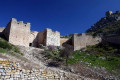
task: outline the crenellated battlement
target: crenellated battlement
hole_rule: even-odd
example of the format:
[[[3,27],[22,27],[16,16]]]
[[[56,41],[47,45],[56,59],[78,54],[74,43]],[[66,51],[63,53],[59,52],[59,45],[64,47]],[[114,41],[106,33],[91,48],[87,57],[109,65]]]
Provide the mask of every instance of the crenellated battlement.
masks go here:
[[[35,47],[39,47],[40,44],[42,44],[46,46],[52,45],[56,46],[60,46],[60,32],[56,31],[51,30],[53,29],[46,28],[44,31],[40,32],[35,32],[37,31],[31,32],[30,30],[30,26],[31,26],[29,22],[25,22],[25,23],[22,21],[16,21],[18,20],[14,18],[13,17],[7,25],[3,33],[4,33],[4,34],[6,38],[9,42],[10,43],[14,44],[15,45],[19,45],[27,47],[31,46]]]
[[[107,11],[106,13],[106,17],[108,17],[112,16],[113,17],[120,16],[120,11],[112,12],[114,11]]]
[[[53,33],[56,34],[60,34],[60,32],[58,31],[53,31],[52,29],[48,28],[46,28],[45,31],[47,31],[48,33],[48,31]]]
[[[22,21],[17,21],[17,19],[13,18],[12,18],[10,22],[12,24],[19,25],[15,27],[20,27],[18,26],[22,27],[26,27],[30,28],[30,26],[31,26],[29,22],[25,22],[25,23]]]
[[[22,21],[16,21],[18,20],[14,18],[13,17],[7,25],[4,31],[4,34],[8,41],[13,44],[16,45],[20,45],[24,46],[29,47],[29,42],[30,28],[30,23],[25,23]]]

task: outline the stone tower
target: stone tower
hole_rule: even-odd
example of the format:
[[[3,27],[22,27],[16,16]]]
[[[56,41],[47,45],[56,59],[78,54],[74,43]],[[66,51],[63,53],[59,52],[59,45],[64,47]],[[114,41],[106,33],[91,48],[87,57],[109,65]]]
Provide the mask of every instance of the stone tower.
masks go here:
[[[19,45],[27,47],[29,47],[29,42],[30,28],[30,23],[23,23],[23,21],[19,21],[19,22],[14,18],[13,17],[7,25],[4,31],[3,32],[5,36],[8,41],[9,42],[15,45]]]
[[[46,29],[43,31],[38,33],[38,46],[41,44],[45,45],[43,46],[48,46],[52,45],[56,46],[60,46],[60,32],[56,31],[51,31],[53,30],[46,28],[48,29]]]
[[[106,17],[107,17],[113,14],[113,12],[111,11],[107,11],[106,13]]]

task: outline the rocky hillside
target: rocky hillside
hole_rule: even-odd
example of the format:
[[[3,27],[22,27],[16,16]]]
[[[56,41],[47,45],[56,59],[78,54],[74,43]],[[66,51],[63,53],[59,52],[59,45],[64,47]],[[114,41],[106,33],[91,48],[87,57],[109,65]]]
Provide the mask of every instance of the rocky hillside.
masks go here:
[[[116,35],[120,34],[120,12],[118,11],[115,12],[117,13],[111,13],[113,12],[110,11],[106,12],[106,16],[102,18],[96,23],[92,26],[91,27],[91,28],[86,31],[86,32],[95,36],[109,36]]]
[[[26,48],[28,47],[19,46],[15,46],[2,39],[0,39],[0,79],[3,80],[84,80],[82,79],[87,80],[89,80],[93,79],[94,80],[92,77],[91,79],[77,74],[69,72],[66,71],[55,67],[51,67],[47,66],[47,62],[46,57],[43,56],[45,55],[41,53],[45,50],[31,47]]]
[[[57,57],[57,52],[55,51],[51,51],[54,53],[52,53],[49,51],[45,51],[42,49],[30,47],[16,46],[10,44],[2,39],[0,39],[0,75],[0,79],[5,80],[44,80],[42,79],[49,80],[105,80],[114,79],[119,80],[119,77],[115,77],[115,75],[109,71],[102,67],[100,68],[96,66],[92,67],[89,66],[91,65],[87,62],[86,61],[87,59],[88,61],[88,53],[87,55],[80,53],[73,54],[68,60],[68,66],[66,66],[65,67],[64,62],[58,66],[52,66],[48,65],[50,62],[54,60],[55,61]],[[85,59],[85,63],[84,60],[82,60],[82,61],[78,59]],[[74,64],[70,64],[74,62],[78,62]],[[59,63],[59,61],[56,62]],[[89,58],[91,57],[90,55]],[[87,64],[89,65],[84,65]],[[87,58],[84,58],[85,57]]]

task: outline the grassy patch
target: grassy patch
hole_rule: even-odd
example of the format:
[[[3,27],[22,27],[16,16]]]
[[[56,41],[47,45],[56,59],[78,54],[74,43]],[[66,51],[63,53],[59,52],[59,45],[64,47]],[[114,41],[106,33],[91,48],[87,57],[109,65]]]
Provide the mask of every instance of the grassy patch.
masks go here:
[[[6,53],[6,50],[1,48],[0,49],[0,53]]]
[[[85,52],[75,51],[73,55],[71,56],[73,57],[68,59],[68,64],[73,64],[78,62],[82,62],[84,64],[91,66],[103,67],[107,69],[108,70],[115,70],[116,71],[120,69],[120,58],[118,57],[107,56],[109,57],[106,59],[105,56],[99,56],[99,57],[95,55],[91,54]]]
[[[3,53],[8,53],[9,55],[13,55],[13,53],[18,53],[22,55],[23,57],[24,55],[24,53],[21,53],[19,49],[15,46],[9,43],[5,40],[1,38],[0,39],[0,52]]]
[[[59,58],[59,55],[60,51],[58,50],[51,50],[53,51],[49,50],[45,50],[44,53],[45,57],[47,57],[49,59],[54,59],[55,60]]]
[[[0,48],[7,49],[9,50],[12,49],[12,46],[6,41],[2,39],[0,39]]]

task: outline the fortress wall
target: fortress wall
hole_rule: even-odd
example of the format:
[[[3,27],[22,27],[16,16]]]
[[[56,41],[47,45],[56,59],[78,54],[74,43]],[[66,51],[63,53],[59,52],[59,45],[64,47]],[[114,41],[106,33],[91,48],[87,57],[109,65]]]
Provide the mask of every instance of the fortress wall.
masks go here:
[[[37,35],[38,37],[38,32],[37,31],[33,31],[30,33],[29,40],[29,46],[37,47],[38,41],[37,43],[38,38]]]
[[[40,44],[43,44],[45,47],[46,43],[46,32],[42,31],[38,33],[38,46],[40,46]]]
[[[53,45],[56,46],[60,46],[60,33],[57,31],[54,32],[50,29],[46,29],[43,31],[38,33],[38,45],[43,44],[45,46]]]
[[[94,38],[93,36],[85,34],[86,33],[81,33],[83,34],[74,34],[72,38],[72,44],[74,48],[74,50],[79,50],[86,47],[86,46],[90,45],[94,45],[100,42],[101,42],[101,38],[97,37]]]
[[[31,32],[30,31],[30,23],[23,23],[23,21],[19,21],[19,22],[14,18],[11,19],[11,20],[7,25],[3,32],[5,36],[10,43],[15,45],[19,45],[27,47],[31,46],[35,47],[39,47],[40,44],[43,44],[45,46],[53,45],[56,46],[60,46],[60,32],[56,31],[55,32],[50,29],[45,29],[44,31],[40,32],[39,33],[35,31]]]
[[[60,46],[61,46],[69,40],[69,38],[60,38]]]
[[[9,41],[9,38],[11,26],[11,22],[9,22],[3,32],[4,35],[7,40]]]
[[[6,27],[0,27],[0,37],[4,38],[4,36],[3,32],[5,28]]]
[[[29,47],[29,42],[30,28],[30,23],[23,23],[23,21],[17,22],[17,20],[13,18],[12,18],[8,25],[7,26],[4,33],[8,39],[9,42],[15,45],[19,45]]]
[[[60,32],[56,31],[55,32],[50,29],[49,30],[48,28],[44,30],[47,32],[46,42],[46,46],[52,45],[56,46],[60,46]]]
[[[6,27],[0,27],[0,32],[3,32],[5,28]]]

